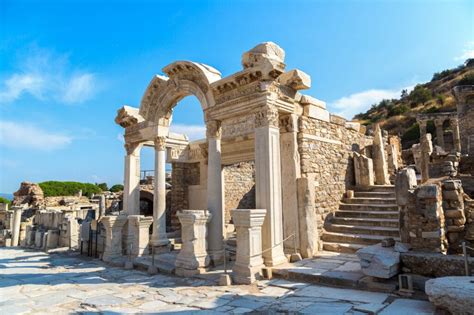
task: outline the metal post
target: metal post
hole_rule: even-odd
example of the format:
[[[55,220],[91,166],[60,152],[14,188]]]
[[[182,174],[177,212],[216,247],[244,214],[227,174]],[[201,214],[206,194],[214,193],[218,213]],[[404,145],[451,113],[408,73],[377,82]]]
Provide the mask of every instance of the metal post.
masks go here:
[[[227,266],[227,262],[226,251],[227,253],[225,246],[224,248],[224,273],[227,274],[227,268],[226,264]]]
[[[297,254],[297,245],[296,238],[296,234],[293,234],[293,238],[294,242],[293,241],[294,245],[294,254]]]
[[[462,244],[463,256],[464,254],[465,270],[466,276],[470,276],[469,265],[467,252],[465,240],[464,242],[463,240]]]
[[[155,248],[156,247],[152,246],[152,265],[154,268],[155,264]]]

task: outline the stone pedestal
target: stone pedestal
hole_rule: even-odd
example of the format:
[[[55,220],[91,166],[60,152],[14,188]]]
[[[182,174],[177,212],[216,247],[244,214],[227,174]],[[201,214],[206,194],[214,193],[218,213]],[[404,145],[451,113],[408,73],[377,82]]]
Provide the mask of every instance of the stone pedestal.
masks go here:
[[[124,226],[127,221],[127,216],[123,215],[118,216],[105,216],[100,219],[100,221],[103,225],[106,231],[105,245],[102,259],[106,262],[114,262],[122,257],[122,231]]]
[[[169,241],[166,235],[166,171],[165,167],[166,159],[166,137],[157,137],[155,140],[155,165],[154,188],[153,222],[153,231],[151,239],[151,244],[155,247],[168,248]]]
[[[374,185],[374,180],[373,161],[369,158],[364,155],[355,152],[353,153],[354,165],[355,179],[356,185],[361,186],[369,186]]]
[[[47,237],[45,247],[46,249],[50,249],[57,248],[59,244],[59,230],[48,230],[47,235]]]
[[[233,278],[235,283],[242,284],[250,284],[254,282],[260,277],[263,266],[264,268],[262,256],[262,244],[261,240],[262,234],[261,227],[264,221],[266,213],[266,209],[237,209],[231,211],[231,213],[236,230],[237,236],[237,248],[236,259],[233,271]]]
[[[223,178],[221,160],[221,127],[219,122],[215,121],[209,121],[207,124],[208,154],[208,170],[207,193],[207,205],[212,218],[208,227],[209,230],[208,235],[209,254],[212,261],[215,265],[223,259],[224,220],[224,211]]]
[[[137,143],[127,143],[125,147],[127,154],[125,157],[124,180],[123,203],[123,209],[126,213],[131,214],[139,214],[140,208],[139,204],[140,202],[140,188],[139,184],[140,180],[140,153],[141,145]]]
[[[262,244],[264,252],[263,257],[266,266],[275,266],[287,262],[283,249],[282,195],[281,182],[280,139],[280,134],[277,109],[270,106],[265,106],[256,114],[255,123],[255,165],[256,197],[256,207],[260,209],[267,209],[267,214],[262,229]]]
[[[175,273],[179,276],[189,276],[201,273],[209,264],[210,260],[209,256],[207,252],[206,235],[207,230],[206,225],[211,219],[211,214],[206,210],[182,210],[177,213],[177,215],[181,224],[182,242],[182,248],[176,259],[175,266],[176,268]]]
[[[129,239],[129,248],[127,248],[127,254],[130,254],[132,256],[141,256],[148,253],[149,246],[149,228],[153,221],[152,217],[146,217],[142,215],[128,215]]]
[[[12,229],[12,242],[11,246],[17,246],[19,245],[20,233],[20,226],[21,220],[22,208],[13,208]]]

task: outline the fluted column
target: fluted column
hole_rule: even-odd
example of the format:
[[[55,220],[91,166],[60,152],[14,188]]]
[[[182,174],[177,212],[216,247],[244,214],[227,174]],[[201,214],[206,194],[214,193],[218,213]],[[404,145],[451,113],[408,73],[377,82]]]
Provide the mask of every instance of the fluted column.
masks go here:
[[[169,241],[166,236],[166,163],[166,137],[156,137],[155,142],[155,153],[154,188],[153,218],[154,219],[153,226],[153,231],[151,240],[152,246],[161,246],[169,244]]]
[[[444,149],[445,145],[444,144],[444,135],[443,126],[444,120],[442,119],[435,119],[434,122],[436,130],[437,143],[438,145],[439,146]]]
[[[262,246],[264,251],[263,256],[265,265],[270,266],[275,266],[287,261],[283,251],[283,243],[282,201],[281,182],[280,141],[280,133],[278,119],[278,112],[276,108],[271,106],[266,105],[255,115],[255,156],[256,208],[268,210],[262,228]]]
[[[140,156],[141,144],[137,143],[126,143],[125,146],[126,151],[124,173],[124,181],[123,204],[123,209],[127,214],[131,215],[136,214],[140,214],[140,185],[139,187],[140,179]]]
[[[454,118],[450,120],[451,127],[453,134],[453,138],[454,150],[457,152],[461,152],[461,143],[459,127],[459,123],[457,118]]]
[[[207,129],[208,151],[208,167],[207,190],[207,201],[208,209],[212,217],[208,229],[208,248],[211,262],[215,263],[219,261],[223,258],[224,221],[224,202],[223,177],[221,161],[221,129],[220,122],[216,121],[208,121],[206,125]]]

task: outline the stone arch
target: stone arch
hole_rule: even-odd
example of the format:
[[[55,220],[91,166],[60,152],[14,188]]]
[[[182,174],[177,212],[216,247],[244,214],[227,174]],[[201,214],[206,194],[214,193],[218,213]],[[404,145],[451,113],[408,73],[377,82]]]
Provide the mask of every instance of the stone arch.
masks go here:
[[[193,95],[197,97],[204,112],[208,108],[215,105],[214,96],[212,91],[211,84],[216,81],[221,79],[221,75],[219,71],[209,66],[203,64],[187,61],[177,61],[163,68],[163,72],[169,77],[157,75],[153,78],[147,88],[141,101],[139,114],[147,121],[167,127],[170,125],[172,110],[177,103],[186,96]]]

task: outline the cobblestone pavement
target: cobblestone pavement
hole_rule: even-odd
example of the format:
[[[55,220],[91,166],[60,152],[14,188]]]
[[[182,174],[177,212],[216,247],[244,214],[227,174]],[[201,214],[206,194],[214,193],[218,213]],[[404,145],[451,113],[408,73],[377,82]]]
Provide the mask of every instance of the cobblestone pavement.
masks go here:
[[[380,314],[433,314],[434,310],[429,302],[416,300],[398,299],[388,294],[318,286],[280,280],[261,281],[256,285],[223,287],[206,280],[185,278],[163,275],[150,276],[146,273],[134,270],[130,271],[108,266],[98,260],[83,259],[75,253],[65,254],[47,254],[43,252],[13,248],[0,248],[0,314],[39,313],[58,314],[77,312],[99,312],[107,314],[130,313],[190,313],[199,312],[212,314],[216,313],[274,313],[278,312],[308,314],[360,314],[381,311]]]

